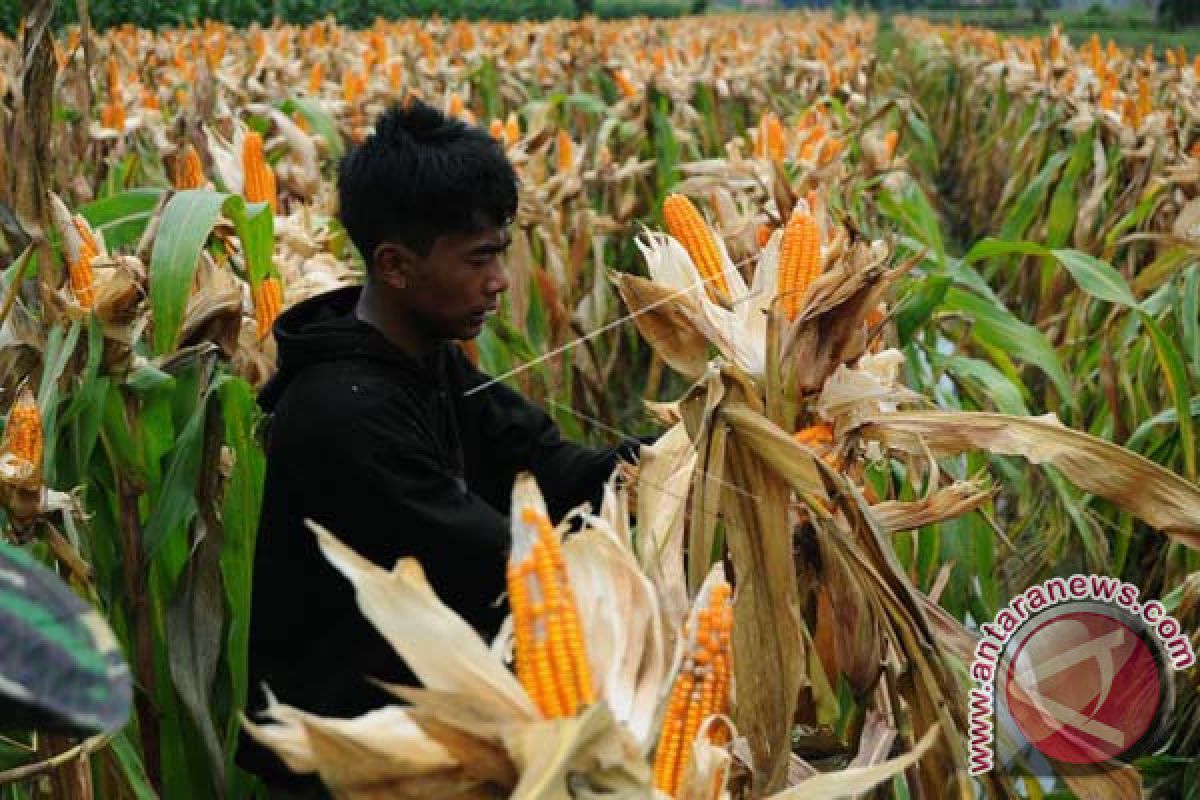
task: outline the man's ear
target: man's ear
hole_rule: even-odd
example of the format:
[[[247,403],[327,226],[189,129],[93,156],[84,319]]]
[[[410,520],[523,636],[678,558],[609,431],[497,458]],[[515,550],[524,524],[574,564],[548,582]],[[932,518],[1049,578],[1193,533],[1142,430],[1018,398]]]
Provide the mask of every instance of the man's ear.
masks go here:
[[[394,289],[404,289],[412,283],[418,259],[407,246],[397,242],[382,242],[375,249],[372,260],[374,276],[384,284]]]

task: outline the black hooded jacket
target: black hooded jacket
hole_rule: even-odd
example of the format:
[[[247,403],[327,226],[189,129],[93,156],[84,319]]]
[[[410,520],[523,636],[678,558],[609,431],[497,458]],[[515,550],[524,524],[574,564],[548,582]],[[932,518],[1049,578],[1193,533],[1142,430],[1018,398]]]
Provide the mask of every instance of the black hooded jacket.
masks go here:
[[[266,430],[266,475],[254,567],[250,652],[250,713],[263,707],[263,683],[285,704],[325,716],[350,717],[396,701],[366,680],[368,676],[392,683],[416,683],[399,658],[358,611],[350,584],[322,557],[304,519],[315,520],[360,554],[389,569],[400,557],[416,556],[438,596],[487,638],[493,637],[507,611],[502,599],[509,535],[507,513],[515,474],[532,470],[555,519],[584,501],[596,502],[620,455],[630,458],[638,443],[631,440],[612,450],[591,449],[561,440],[556,425],[544,412],[501,383],[466,397],[463,392],[490,379],[475,369],[455,343],[447,342],[425,363],[397,350],[374,328],[353,314],[361,290],[354,286],[317,296],[285,312],[275,325],[280,371],[260,392],[259,403],[270,415]],[[238,763],[283,786],[295,782],[277,758],[243,736]]]

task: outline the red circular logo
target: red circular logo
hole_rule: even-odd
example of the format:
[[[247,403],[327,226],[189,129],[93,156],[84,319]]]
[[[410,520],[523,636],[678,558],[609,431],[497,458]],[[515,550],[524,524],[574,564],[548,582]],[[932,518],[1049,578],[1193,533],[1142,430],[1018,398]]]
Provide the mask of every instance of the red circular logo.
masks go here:
[[[1099,763],[1120,757],[1141,739],[1155,719],[1160,703],[1160,668],[1150,648],[1133,629],[1115,617],[1092,611],[1067,611],[1044,622],[1030,631],[1013,651],[1005,675],[1005,693],[1011,716],[1026,739],[1045,755],[1058,761],[1077,764]]]

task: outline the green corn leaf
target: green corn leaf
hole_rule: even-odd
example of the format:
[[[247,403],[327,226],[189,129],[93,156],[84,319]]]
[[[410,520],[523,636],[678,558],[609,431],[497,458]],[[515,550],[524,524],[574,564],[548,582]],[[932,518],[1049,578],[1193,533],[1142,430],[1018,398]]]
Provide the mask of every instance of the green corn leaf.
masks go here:
[[[988,362],[966,356],[954,355],[941,360],[945,369],[959,378],[968,380],[976,384],[991,400],[998,411],[1007,414],[1021,416],[1028,416],[1029,412],[1023,396],[1022,389],[1013,383],[1004,373]]]
[[[155,355],[164,355],[176,347],[182,326],[184,313],[191,290],[198,258],[217,220],[228,195],[203,189],[178,192],[168,203],[164,211],[152,252],[149,270],[150,303],[154,321],[153,347]]]
[[[1080,288],[1095,298],[1126,307],[1132,308],[1138,305],[1129,286],[1119,272],[1108,263],[1080,251],[1071,249],[1051,249],[1036,243],[1024,240],[1009,241],[990,237],[977,242],[962,260],[968,264],[989,258],[1018,254],[1035,256],[1052,257],[1065,267]]]
[[[334,159],[339,159],[345,152],[344,144],[336,123],[333,117],[317,102],[306,98],[294,97],[284,102],[280,107],[282,111],[290,114],[294,111],[298,110],[307,122],[314,133],[324,139],[328,147],[330,156]]]
[[[952,286],[947,292],[944,309],[962,312],[972,321],[974,338],[982,343],[999,348],[1041,369],[1051,380],[1066,404],[1074,405],[1075,392],[1073,384],[1065,372],[1051,344],[1041,331],[1017,319],[1008,309]]]
[[[1170,394],[1173,399],[1179,425],[1186,477],[1193,482],[1197,479],[1197,443],[1194,424],[1190,409],[1191,386],[1184,363],[1183,358],[1178,349],[1153,318],[1145,313],[1140,313],[1141,319],[1150,335],[1159,364]]]
[[[92,227],[103,235],[106,244],[111,252],[135,243],[141,237],[153,215],[165,191],[158,188],[135,188],[83,205],[78,211]]]
[[[153,342],[155,356],[169,353],[177,346],[199,256],[222,211],[232,220],[243,245],[248,279],[255,284],[272,272],[273,238],[273,215],[266,203],[248,204],[240,196],[200,189],[177,192],[166,206],[151,256],[150,273],[150,301],[155,324]]]
[[[1049,188],[1054,182],[1059,171],[1071,155],[1064,151],[1053,154],[1038,174],[1020,194],[1002,224],[999,238],[1006,240],[1017,240],[1023,237],[1044,205]]]

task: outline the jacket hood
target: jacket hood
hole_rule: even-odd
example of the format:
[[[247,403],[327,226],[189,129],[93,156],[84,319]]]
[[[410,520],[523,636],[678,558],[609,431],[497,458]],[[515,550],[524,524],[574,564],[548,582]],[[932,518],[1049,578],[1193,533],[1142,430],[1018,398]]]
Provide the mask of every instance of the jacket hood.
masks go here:
[[[316,295],[294,306],[279,316],[273,328],[277,346],[277,373],[260,389],[258,404],[269,413],[279,401],[290,382],[305,368],[314,364],[338,360],[362,360],[386,363],[403,371],[415,383],[436,383],[438,373],[432,366],[396,348],[376,328],[356,317],[355,309],[362,290],[362,286],[351,286]],[[439,359],[430,359],[431,364],[437,364]],[[444,344],[437,354],[442,355]]]

